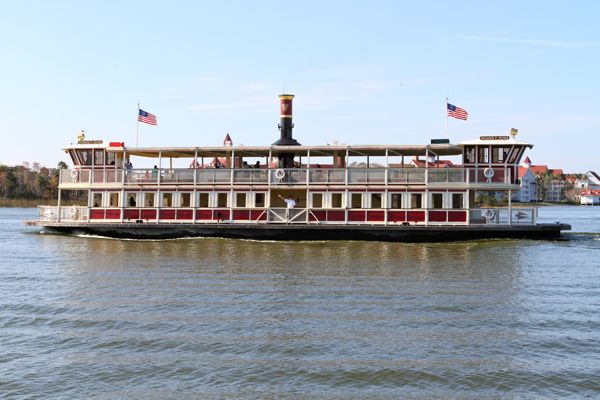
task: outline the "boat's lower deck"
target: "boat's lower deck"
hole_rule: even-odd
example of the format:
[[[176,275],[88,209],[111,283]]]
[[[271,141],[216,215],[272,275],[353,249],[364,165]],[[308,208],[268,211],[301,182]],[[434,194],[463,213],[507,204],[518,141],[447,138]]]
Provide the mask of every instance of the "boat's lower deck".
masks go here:
[[[191,237],[219,237],[264,240],[360,240],[410,242],[435,242],[500,238],[559,239],[562,230],[571,230],[571,225],[558,223],[552,224],[518,225],[509,226],[495,225],[451,226],[416,226],[338,225],[250,224],[177,224],[117,223],[113,224],[101,223],[75,223],[33,221],[29,224],[41,226],[46,230],[59,233],[96,235],[117,238],[140,239],[169,239]]]

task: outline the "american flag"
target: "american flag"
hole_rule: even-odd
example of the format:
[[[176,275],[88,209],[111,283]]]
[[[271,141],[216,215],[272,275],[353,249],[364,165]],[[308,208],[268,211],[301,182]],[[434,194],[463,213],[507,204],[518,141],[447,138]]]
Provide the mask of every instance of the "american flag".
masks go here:
[[[463,120],[467,120],[468,115],[467,111],[459,107],[453,105],[449,103],[447,103],[447,115],[454,118]]]
[[[141,109],[139,109],[138,117],[138,121],[148,124],[153,125],[157,125],[157,123],[156,116]]]

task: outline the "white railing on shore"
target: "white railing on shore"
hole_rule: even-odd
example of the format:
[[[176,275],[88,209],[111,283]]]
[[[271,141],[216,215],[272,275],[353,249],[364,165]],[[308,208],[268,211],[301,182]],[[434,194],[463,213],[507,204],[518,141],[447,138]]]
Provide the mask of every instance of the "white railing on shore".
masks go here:
[[[94,184],[152,185],[169,184],[232,184],[236,183],[284,185],[337,184],[343,185],[364,184],[426,184],[469,183],[511,183],[510,168],[492,168],[493,174],[489,178],[489,168],[483,168],[356,168],[313,168],[261,169],[246,168],[242,169],[125,169],[66,169],[60,171],[60,184],[64,187],[83,187]],[[487,169],[488,177],[484,176]]]

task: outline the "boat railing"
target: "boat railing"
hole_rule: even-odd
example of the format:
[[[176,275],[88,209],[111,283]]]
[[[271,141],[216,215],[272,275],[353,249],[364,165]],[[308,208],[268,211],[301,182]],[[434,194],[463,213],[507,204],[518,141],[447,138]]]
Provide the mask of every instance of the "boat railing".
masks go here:
[[[508,207],[496,208],[491,208],[469,209],[469,224],[486,224],[509,225],[530,225],[536,223],[536,208],[530,207],[513,207],[509,209]]]
[[[187,168],[177,169],[65,169],[60,171],[60,184],[64,187],[79,187],[91,184],[157,185],[164,184],[233,184],[237,183],[256,184],[285,185],[337,184],[344,185],[367,184],[445,184],[449,183],[504,184],[511,183],[510,168],[426,168],[406,167],[402,168],[282,168],[263,169],[243,168],[230,169],[226,168],[196,169]]]
[[[89,214],[89,208],[82,206],[38,206],[38,210],[40,221],[50,222],[65,221],[78,221],[83,222],[88,220]]]

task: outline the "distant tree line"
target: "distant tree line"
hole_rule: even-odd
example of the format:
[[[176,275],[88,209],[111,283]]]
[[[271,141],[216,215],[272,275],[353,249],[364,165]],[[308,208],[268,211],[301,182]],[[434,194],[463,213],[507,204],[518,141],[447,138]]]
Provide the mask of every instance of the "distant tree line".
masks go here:
[[[68,168],[65,162],[60,161],[56,168],[49,168],[42,166],[37,162],[31,163],[25,162],[21,165],[17,166],[12,166],[0,165],[0,198],[9,199],[56,199],[58,194],[58,187],[60,170]]]

